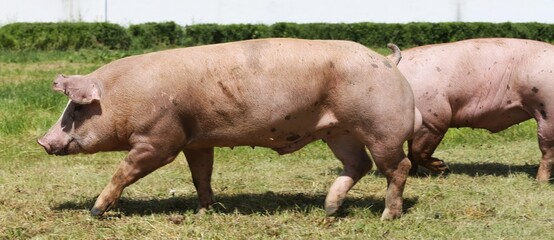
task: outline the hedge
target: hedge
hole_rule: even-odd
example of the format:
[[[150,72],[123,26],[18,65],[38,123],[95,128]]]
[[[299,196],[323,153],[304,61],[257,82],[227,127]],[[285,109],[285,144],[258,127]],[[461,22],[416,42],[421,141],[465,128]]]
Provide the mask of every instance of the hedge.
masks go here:
[[[391,42],[404,47],[449,42],[472,38],[489,37],[506,37],[538,40],[553,43],[554,39],[554,24],[526,23],[456,23],[420,23],[398,24],[364,23],[345,23],[333,24],[315,23],[307,24],[285,23],[278,23],[271,25],[253,25],[249,24],[235,25],[225,25],[207,24],[193,25],[185,27],[185,36],[187,43],[196,44],[210,44],[255,38],[276,37],[288,37],[312,39],[338,39],[355,41],[370,47],[382,47]]]
[[[127,49],[130,45],[130,38],[126,29],[116,24],[104,23],[64,23],[15,23],[6,25],[0,28],[0,48],[17,50],[26,49],[51,50],[77,50],[83,48]]]
[[[397,24],[369,23],[336,23],[332,24],[320,23],[299,24],[295,23],[278,23],[270,25],[256,24],[232,24],[228,25],[210,24],[199,24],[181,27],[173,22],[164,23],[149,23],[133,25],[126,29],[118,25],[106,23],[16,23],[3,26],[0,30],[0,49],[76,50],[86,48],[129,49],[161,48],[210,44],[250,39],[273,37],[287,37],[311,39],[336,39],[356,41],[370,47],[382,47],[391,41],[402,47],[408,47],[429,44],[448,42],[472,38],[489,37],[507,37],[537,40],[554,43],[554,24],[530,23],[462,23],[458,22],[444,23],[419,23]]]
[[[135,25],[131,25],[128,30],[132,40],[132,47],[140,49],[144,48],[163,47],[175,46],[179,45],[183,45],[183,32],[182,27],[178,25],[173,22],[166,22],[164,23],[148,23]]]

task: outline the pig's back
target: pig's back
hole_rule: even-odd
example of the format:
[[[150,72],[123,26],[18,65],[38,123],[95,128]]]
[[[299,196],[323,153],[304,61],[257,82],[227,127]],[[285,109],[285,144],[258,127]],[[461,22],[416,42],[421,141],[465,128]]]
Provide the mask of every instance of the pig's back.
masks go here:
[[[120,95],[125,95],[125,99],[131,99],[148,104],[159,100],[159,95],[169,95],[175,101],[186,102],[191,106],[206,106],[213,105],[237,109],[253,109],[261,105],[270,105],[278,108],[286,106],[297,106],[302,109],[304,104],[313,104],[336,85],[344,84],[340,81],[353,76],[345,76],[353,73],[366,74],[365,70],[370,70],[372,62],[376,62],[381,68],[386,68],[382,56],[356,43],[344,41],[324,41],[289,39],[263,39],[169,50],[130,57],[115,61],[101,68],[92,74],[101,80],[105,88],[115,90]],[[381,79],[366,76],[367,84]]]
[[[127,111],[130,116],[139,116],[154,119],[161,114],[177,116],[185,124],[193,124],[191,132],[202,132],[202,138],[217,142],[221,145],[230,142],[246,144],[257,137],[270,138],[262,134],[271,133],[272,125],[281,130],[286,124],[288,132],[312,131],[322,117],[328,114],[332,105],[339,101],[348,102],[351,97],[362,98],[371,103],[371,99],[364,96],[353,96],[353,89],[363,89],[363,95],[368,91],[390,91],[393,87],[403,91],[407,84],[401,76],[397,79],[383,78],[382,75],[391,76],[391,71],[397,71],[385,58],[359,44],[343,41],[323,41],[284,39],[266,39],[170,50],[122,59],[106,66],[104,70],[100,69],[97,74],[106,80],[111,89],[117,89],[118,93],[116,97],[128,102],[132,100],[134,108]],[[343,99],[330,99],[329,96],[338,96]],[[113,72],[117,72],[119,77],[113,77]],[[119,69],[116,71],[104,71],[107,69]]]

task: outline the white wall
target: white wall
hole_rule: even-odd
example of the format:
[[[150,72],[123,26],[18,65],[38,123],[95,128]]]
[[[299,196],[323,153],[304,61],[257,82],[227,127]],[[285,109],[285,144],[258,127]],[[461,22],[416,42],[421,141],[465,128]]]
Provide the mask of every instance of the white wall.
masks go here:
[[[0,24],[15,22],[95,21],[104,21],[106,17],[111,22],[124,25],[147,22],[174,21],[182,26],[198,23],[258,23],[271,24],[277,22],[295,22],[299,23],[316,22],[383,22],[387,23],[460,21],[469,22],[533,22],[554,23],[554,0],[0,0]],[[107,17],[105,13],[107,1]]]

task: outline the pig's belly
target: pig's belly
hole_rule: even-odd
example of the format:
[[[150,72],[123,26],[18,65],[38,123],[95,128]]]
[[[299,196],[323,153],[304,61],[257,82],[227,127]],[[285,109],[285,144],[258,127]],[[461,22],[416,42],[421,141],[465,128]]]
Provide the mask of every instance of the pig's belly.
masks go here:
[[[459,114],[453,117],[451,127],[466,127],[486,129],[493,133],[495,133],[504,130],[513,125],[520,123],[529,119],[532,117],[529,113],[520,108],[514,108],[510,109],[501,109],[493,111],[483,112],[477,112],[473,114]]]
[[[206,136],[198,138],[191,142],[185,147],[192,148],[221,147],[250,146],[254,147],[254,146],[270,148],[282,154],[293,152],[316,140],[329,138],[339,135],[349,134],[349,131],[339,127],[330,127],[311,131],[309,130],[293,132],[278,135],[261,133],[261,132],[236,135]]]
[[[293,119],[283,121],[279,121],[255,124],[247,124],[239,126],[229,126],[216,128],[211,131],[199,133],[190,141],[186,147],[224,147],[247,146],[257,146],[271,148],[282,154],[295,151],[312,142],[317,140],[350,133],[335,117],[332,113],[325,113],[321,117],[309,118],[300,118],[295,123]]]

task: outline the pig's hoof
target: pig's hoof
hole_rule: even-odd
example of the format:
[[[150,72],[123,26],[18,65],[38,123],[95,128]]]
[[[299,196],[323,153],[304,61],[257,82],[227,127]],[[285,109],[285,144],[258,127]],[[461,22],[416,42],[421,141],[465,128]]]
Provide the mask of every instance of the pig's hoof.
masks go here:
[[[91,216],[95,217],[99,217],[102,216],[105,211],[99,209],[95,207],[93,207],[90,211]]]
[[[400,211],[392,211],[388,208],[385,208],[385,209],[381,217],[381,221],[389,220],[393,220],[399,218],[400,218],[401,214]]]
[[[197,215],[201,215],[199,216],[205,215],[213,211],[212,210],[211,208],[199,208],[197,211]]]
[[[337,205],[333,206],[326,206],[325,208],[327,217],[328,216],[335,216],[333,215],[337,214],[338,210],[339,210],[339,206],[335,206]]]
[[[423,166],[431,171],[436,172],[444,173],[448,173],[450,170],[447,164],[442,160],[435,158],[433,158],[423,164]]]
[[[336,204],[326,204],[325,206],[326,216],[329,217],[343,217],[347,215],[348,213],[346,209],[342,207],[342,200],[340,204],[334,203]]]
[[[441,172],[443,176],[444,174],[445,176],[450,174],[451,171],[447,165],[446,169]]]
[[[325,206],[326,215],[329,216],[337,216],[341,207],[342,203],[342,201],[339,202],[335,201],[326,201]]]
[[[536,177],[537,182],[541,184],[545,184],[551,182],[551,181],[554,182],[554,178],[550,178],[551,174],[550,171],[546,171],[545,169],[541,169],[540,166]]]

